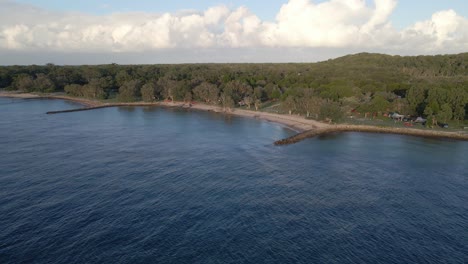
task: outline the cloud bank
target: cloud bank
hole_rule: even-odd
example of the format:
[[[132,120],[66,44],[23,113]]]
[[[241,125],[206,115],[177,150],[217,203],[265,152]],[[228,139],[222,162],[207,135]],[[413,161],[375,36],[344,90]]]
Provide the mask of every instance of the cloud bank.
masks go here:
[[[246,7],[231,9],[225,6],[216,6],[200,12],[160,13],[117,13],[100,16],[78,13],[65,13],[55,12],[28,5],[19,4],[10,0],[0,0],[0,51],[36,51],[117,53],[155,51],[174,49],[288,48],[325,48],[373,50],[383,50],[393,53],[448,53],[468,51],[468,19],[458,15],[454,10],[446,10],[435,13],[425,21],[421,21],[402,30],[393,27],[390,18],[397,4],[397,0],[375,0],[370,4],[365,0],[331,0],[319,3],[309,0],[291,0],[282,6],[278,12],[275,21],[263,21]]]

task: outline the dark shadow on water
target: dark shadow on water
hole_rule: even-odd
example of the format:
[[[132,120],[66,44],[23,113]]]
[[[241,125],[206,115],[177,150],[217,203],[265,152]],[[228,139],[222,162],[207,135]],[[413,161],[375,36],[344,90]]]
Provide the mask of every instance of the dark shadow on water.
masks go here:
[[[227,124],[232,124],[233,122],[233,118],[234,120],[233,116],[229,115],[222,115],[224,119],[224,122]]]
[[[146,113],[154,113],[160,110],[159,109],[157,106],[144,106],[142,107],[141,107],[143,112]]]
[[[319,140],[335,140],[343,137],[344,136],[343,133],[338,132],[334,132],[336,133],[323,134],[316,137]]]
[[[135,111],[137,107],[131,106],[120,106],[119,108],[118,106],[118,111],[121,112],[135,112]]]

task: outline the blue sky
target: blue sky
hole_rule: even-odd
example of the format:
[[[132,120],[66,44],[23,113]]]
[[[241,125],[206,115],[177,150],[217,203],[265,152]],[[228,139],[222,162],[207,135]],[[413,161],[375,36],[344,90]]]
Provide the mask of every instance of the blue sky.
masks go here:
[[[100,15],[115,12],[142,11],[159,12],[175,12],[188,9],[199,10],[204,10],[210,7],[218,5],[225,5],[231,8],[235,8],[241,6],[246,6],[262,20],[273,20],[282,5],[289,1],[283,0],[266,0],[258,1],[236,0],[172,0],[168,1],[154,0],[78,0],[74,1],[60,0],[19,0],[16,2],[28,3],[40,7],[52,10],[63,11],[78,11],[87,13]],[[400,0],[391,18],[392,23],[398,28],[402,28],[410,25],[416,22],[430,18],[433,13],[442,10],[453,9],[461,16],[468,17],[468,0]],[[324,0],[313,0],[314,3],[326,2]]]

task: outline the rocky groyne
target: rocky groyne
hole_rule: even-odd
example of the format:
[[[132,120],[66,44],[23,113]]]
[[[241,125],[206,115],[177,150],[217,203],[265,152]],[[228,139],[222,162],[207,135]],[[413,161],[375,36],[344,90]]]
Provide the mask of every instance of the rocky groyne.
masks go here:
[[[331,126],[323,128],[309,130],[284,139],[279,140],[274,143],[276,145],[287,145],[296,143],[308,138],[318,137],[317,136],[330,134],[334,133],[351,132],[377,133],[388,134],[395,134],[413,136],[432,138],[441,138],[459,140],[468,141],[468,134],[463,132],[452,132],[433,130],[414,129],[408,128],[379,127],[375,126],[344,125],[343,125],[331,125]]]

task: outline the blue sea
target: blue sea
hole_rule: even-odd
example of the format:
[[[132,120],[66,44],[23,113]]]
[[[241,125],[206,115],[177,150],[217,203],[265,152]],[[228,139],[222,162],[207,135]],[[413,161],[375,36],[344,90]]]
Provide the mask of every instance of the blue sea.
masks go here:
[[[273,141],[295,134],[291,130],[274,123],[207,112],[153,107],[126,107],[50,115],[44,114],[49,111],[81,107],[74,103],[58,100],[29,100],[0,98],[0,263],[361,263],[468,263],[468,142],[379,134],[345,133],[310,139],[293,145],[279,147],[273,145]]]

